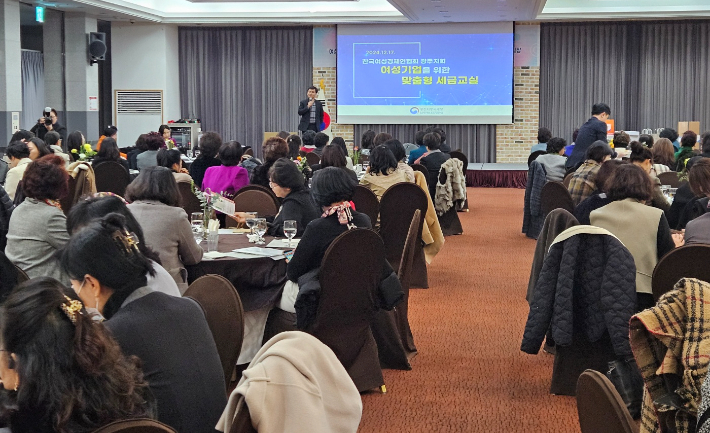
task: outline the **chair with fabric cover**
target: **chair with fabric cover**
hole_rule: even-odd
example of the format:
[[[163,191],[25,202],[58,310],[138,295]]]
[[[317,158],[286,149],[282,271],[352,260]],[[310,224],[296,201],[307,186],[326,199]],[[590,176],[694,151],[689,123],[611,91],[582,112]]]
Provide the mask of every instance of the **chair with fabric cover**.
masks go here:
[[[384,241],[387,260],[397,273],[400,265],[410,223],[416,210],[420,210],[421,215],[425,215],[428,207],[428,202],[426,194],[416,183],[401,182],[392,186],[384,193],[380,202],[380,235]],[[411,287],[422,288],[428,288],[428,278],[426,262],[423,250],[421,237],[424,218],[421,218],[417,233],[411,277]]]
[[[237,409],[234,416],[229,432],[224,433],[257,433],[257,430],[253,426],[250,415],[248,407],[245,401],[245,397],[241,396],[237,404]]]
[[[111,161],[106,161],[96,165],[94,168],[97,192],[109,192],[124,197],[127,186],[130,182],[130,177],[128,172],[122,165],[117,162]]]
[[[249,147],[251,148],[246,149],[243,153],[244,155],[253,156],[253,148]]]
[[[425,179],[429,179],[429,174],[428,169],[421,164],[412,164],[411,167],[414,171],[418,171],[423,173],[425,177]]]
[[[279,205],[273,199],[273,195],[261,189],[245,189],[243,188],[238,191],[234,197],[235,209],[238,212],[257,212],[259,218],[276,215],[279,210]]]
[[[555,181],[545,183],[541,191],[540,196],[541,207],[543,216],[547,216],[552,210],[559,208],[564,209],[573,214],[575,207],[571,196],[567,188],[560,182],[553,182]]]
[[[244,313],[242,303],[237,291],[230,281],[219,275],[205,275],[194,281],[183,295],[193,299],[203,308],[207,322],[216,344],[225,375],[225,382],[228,388],[240,353],[244,334]]]
[[[567,173],[564,178],[562,182],[562,184],[566,187],[564,188],[568,188],[574,174],[573,172],[571,173]]]
[[[361,185],[357,185],[354,192],[352,200],[355,205],[357,212],[363,213],[370,217],[373,226],[376,222],[379,214],[379,201],[374,193],[369,189]]]
[[[528,168],[532,162],[533,161],[537,159],[537,157],[543,155],[547,153],[548,152],[544,151],[540,150],[541,151],[536,151],[530,154],[528,158]]]
[[[190,217],[192,213],[198,212],[202,212],[203,210],[202,206],[199,200],[192,190],[192,184],[185,182],[178,182],[177,184],[180,195],[180,207],[184,209],[188,217]]]
[[[17,274],[17,284],[20,284],[30,279],[28,275],[20,268],[16,265],[13,264],[14,267]]]
[[[710,262],[710,245],[698,244],[692,244],[673,249],[662,258],[654,269],[652,279],[652,288],[654,299],[657,300],[664,294],[672,290],[677,282],[682,278],[695,278],[703,281],[710,282],[710,266],[706,265]]]
[[[273,192],[270,188],[267,188],[261,185],[255,184],[248,184],[238,190],[235,195],[241,193],[248,191],[252,191],[256,190],[268,193],[276,209],[280,208],[281,204],[277,196]],[[237,227],[238,223],[234,219],[230,218],[226,218],[226,223],[225,227],[228,228],[233,227]],[[242,210],[235,208],[237,212]]]
[[[661,185],[668,185],[672,188],[678,188],[682,182],[678,178],[678,173],[674,171],[670,171],[658,174],[657,176],[661,183]]]
[[[462,152],[457,150],[458,151],[453,151],[448,154],[452,157],[450,158],[455,158],[461,160],[463,164],[463,172],[464,180],[466,177],[466,173],[468,169],[469,162],[467,157]],[[469,208],[468,205],[468,201],[467,198],[462,209],[458,210],[467,212]]]
[[[385,385],[378,357],[377,346],[370,327],[376,309],[377,290],[380,284],[385,256],[385,249],[382,240],[374,231],[367,229],[351,229],[337,237],[326,250],[320,269],[320,280],[321,288],[317,312],[313,326],[308,331],[331,349],[347,371],[360,392],[378,388]]]
[[[454,205],[441,215],[437,211],[437,215],[442,232],[445,236],[458,235],[463,234],[463,229],[457,213],[458,211],[458,203],[454,201]],[[445,185],[447,178],[446,170],[442,169],[440,172],[438,180],[440,184]]]
[[[94,431],[94,433],[176,433],[175,430],[167,425],[155,420],[144,418],[139,418],[135,419],[132,419],[113,422]]]
[[[312,152],[308,152],[305,157],[307,162],[309,166],[312,165],[319,164],[320,162],[320,157],[316,154]]]
[[[61,208],[65,215],[68,215],[71,208],[75,203],[74,200],[74,192],[76,188],[76,180],[70,175],[67,182],[68,190],[68,194],[64,197],[60,199]]]
[[[592,370],[586,370],[579,377],[577,384],[577,392],[576,397],[579,422],[582,433],[637,433],[638,429],[621,397],[609,379],[602,373]]]

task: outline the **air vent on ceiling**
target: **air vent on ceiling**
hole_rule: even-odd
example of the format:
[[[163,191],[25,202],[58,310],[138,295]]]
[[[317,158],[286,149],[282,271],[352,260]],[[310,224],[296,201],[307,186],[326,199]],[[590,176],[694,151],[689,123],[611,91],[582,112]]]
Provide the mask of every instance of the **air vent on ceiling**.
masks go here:
[[[162,90],[116,90],[116,106],[117,114],[155,114],[162,115]]]

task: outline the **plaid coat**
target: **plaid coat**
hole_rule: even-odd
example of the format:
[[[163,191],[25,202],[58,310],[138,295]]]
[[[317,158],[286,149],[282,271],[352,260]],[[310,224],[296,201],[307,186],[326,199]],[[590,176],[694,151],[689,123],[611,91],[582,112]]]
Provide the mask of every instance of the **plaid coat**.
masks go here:
[[[593,160],[586,160],[574,173],[569,184],[568,189],[573,200],[575,206],[588,197],[596,190],[594,179],[601,166],[602,165]]]
[[[710,284],[696,279],[684,278],[679,281],[672,290],[661,297],[655,307],[643,311],[633,316],[630,322],[630,337],[631,347],[645,383],[645,392],[641,418],[640,433],[651,432],[659,432],[658,422],[659,418],[675,424],[678,433],[691,433],[695,431],[696,418],[701,396],[701,387],[707,372],[710,359]],[[681,381],[674,393],[668,393],[666,385],[669,376],[662,375],[677,375]],[[654,406],[654,402],[665,396],[672,396],[675,406],[664,404]]]

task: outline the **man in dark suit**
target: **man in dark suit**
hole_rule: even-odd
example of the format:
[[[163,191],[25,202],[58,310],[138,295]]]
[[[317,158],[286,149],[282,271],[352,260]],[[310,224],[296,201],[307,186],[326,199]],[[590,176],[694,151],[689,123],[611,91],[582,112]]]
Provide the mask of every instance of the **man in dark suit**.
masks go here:
[[[593,105],[592,110],[592,117],[580,127],[578,133],[572,153],[565,164],[568,171],[575,170],[584,162],[588,148],[597,140],[607,141],[607,127],[605,120],[609,118],[610,114],[610,107],[604,103],[598,103]]]
[[[444,162],[451,158],[449,154],[442,152],[440,148],[441,142],[439,134],[431,132],[425,135],[422,140],[427,149],[427,151],[421,159],[420,164],[424,166],[428,172],[428,179],[427,179],[429,191],[433,201],[434,199],[441,166]]]
[[[316,100],[318,89],[314,86],[308,87],[307,98],[299,102],[298,113],[301,117],[298,129],[303,132],[307,130],[311,130],[317,132],[321,132],[321,124],[323,123],[324,113],[323,107],[320,101]]]

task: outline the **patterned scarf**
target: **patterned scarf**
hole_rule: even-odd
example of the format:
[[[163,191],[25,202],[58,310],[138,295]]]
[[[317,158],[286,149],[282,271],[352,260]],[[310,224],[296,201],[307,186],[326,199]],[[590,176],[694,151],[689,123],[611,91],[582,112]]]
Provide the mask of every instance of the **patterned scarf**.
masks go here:
[[[342,225],[347,225],[348,229],[353,229],[357,227],[352,223],[352,215],[350,209],[352,204],[348,201],[344,201],[328,207],[323,206],[323,213],[321,217],[325,218],[337,212],[338,221]]]

